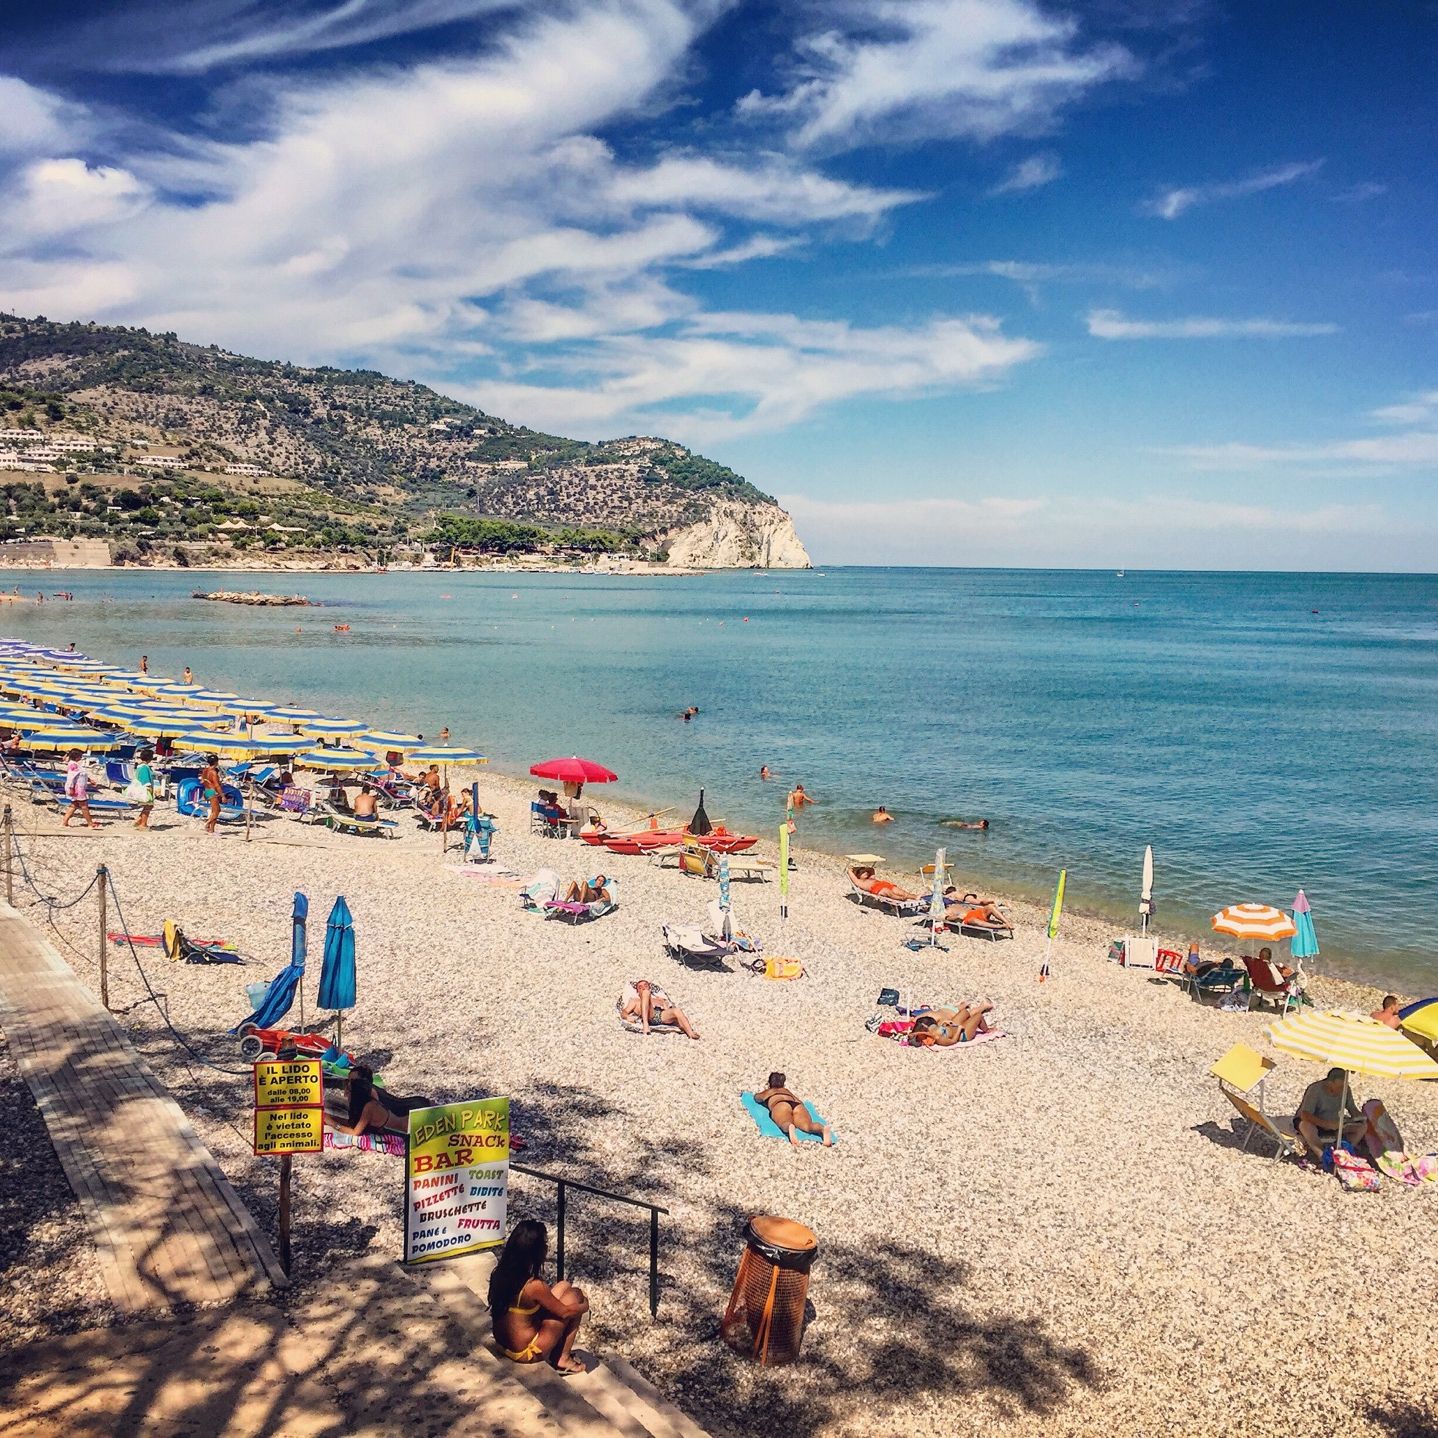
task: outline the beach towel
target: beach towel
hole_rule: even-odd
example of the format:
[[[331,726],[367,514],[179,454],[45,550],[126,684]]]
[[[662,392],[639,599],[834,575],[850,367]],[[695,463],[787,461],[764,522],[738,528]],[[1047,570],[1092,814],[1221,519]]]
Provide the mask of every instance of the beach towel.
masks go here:
[[[1405,1151],[1397,1126],[1380,1100],[1370,1099],[1361,1108],[1369,1126],[1364,1141],[1379,1171],[1386,1177],[1414,1187],[1438,1181],[1438,1154],[1411,1155]]]
[[[1344,1148],[1337,1148],[1332,1155],[1333,1170],[1344,1190],[1350,1192],[1376,1192],[1380,1186],[1379,1174],[1366,1160]]]
[[[952,1045],[944,1046],[912,1042],[911,1035],[914,1021],[910,1019],[882,1020],[870,1030],[881,1037],[908,1046],[940,1052],[950,1052],[970,1049],[981,1043],[1006,1036],[1006,1030],[990,1029],[976,1034],[974,1038]]]
[[[325,1150],[354,1150],[383,1153],[403,1158],[406,1153],[405,1139],[400,1135],[381,1131],[355,1135],[337,1132],[326,1125],[323,1135],[323,1146]]]
[[[752,1092],[746,1091],[741,1094],[742,1103],[763,1136],[780,1139],[787,1142],[787,1136],[774,1121],[766,1107],[757,1100]],[[803,1133],[796,1129],[796,1135],[800,1141],[822,1142],[820,1135]],[[815,1122],[825,1126],[829,1126],[812,1104],[806,1104]],[[832,1136],[835,1147],[839,1140],[836,1134]]]

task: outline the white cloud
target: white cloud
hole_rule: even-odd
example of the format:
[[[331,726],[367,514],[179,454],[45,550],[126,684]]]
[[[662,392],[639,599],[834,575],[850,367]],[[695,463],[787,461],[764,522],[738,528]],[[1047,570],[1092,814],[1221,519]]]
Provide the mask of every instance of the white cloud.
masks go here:
[[[1094,309],[1085,317],[1089,335],[1106,340],[1309,337],[1333,334],[1339,332],[1339,326],[1326,322],[1294,322],[1261,317],[1253,318],[1188,317],[1170,320],[1154,321],[1130,319],[1113,309]]]
[[[806,241],[800,236],[778,236],[760,233],[726,249],[712,251],[700,256],[676,261],[677,267],[693,269],[715,269],[735,266],[757,259],[774,258],[802,247]]]
[[[1381,407],[1370,412],[1370,417],[1384,423],[1411,424],[1438,423],[1438,390],[1429,390],[1415,395],[1400,403]]]
[[[1006,177],[989,191],[990,196],[999,196],[1016,193],[1024,193],[1041,188],[1059,179],[1063,173],[1062,165],[1057,155],[1050,153],[1041,153],[1024,159],[1012,168]]]
[[[786,314],[695,313],[672,335],[613,336],[570,353],[544,354],[534,365],[569,378],[565,386],[514,380],[468,385],[464,395],[489,411],[509,415],[536,426],[582,423],[585,427],[638,428],[657,425],[692,442],[780,428],[800,421],[829,405],[857,398],[905,399],[956,387],[981,387],[999,382],[1012,369],[1039,356],[1042,347],[1027,339],[1005,337],[996,321],[986,317],[940,318],[918,326],[855,327],[843,322],[817,322]],[[683,403],[696,407],[683,410],[666,408]]]
[[[1351,204],[1362,203],[1385,194],[1389,188],[1386,184],[1370,181],[1356,183],[1344,189],[1334,192],[1330,197],[1334,202]]]
[[[151,200],[151,189],[123,167],[89,166],[83,159],[68,157],[37,161],[25,167],[19,176],[13,201],[0,214],[0,248],[8,235],[29,242],[116,221],[140,211]]]
[[[834,180],[778,158],[738,165],[699,155],[670,155],[649,168],[632,170],[613,176],[607,194],[618,204],[642,209],[681,205],[769,223],[796,224],[855,218],[872,221],[894,209],[929,197],[922,191],[881,189]]]
[[[13,76],[0,74],[0,157],[52,154],[69,150],[89,128],[88,117],[84,108]]]
[[[1259,171],[1235,181],[1169,188],[1141,207],[1144,213],[1172,221],[1194,207],[1226,199],[1239,198],[1292,184],[1316,173],[1326,162],[1321,158],[1314,161],[1292,163]]]
[[[1058,112],[1098,84],[1132,73],[1136,67],[1129,53],[1114,45],[1081,47],[1075,22],[1048,16],[1029,0],[851,0],[820,11],[834,27],[805,35],[790,88],[772,96],[753,92],[739,103],[741,117],[782,123],[800,148],[842,148],[862,143],[902,141],[925,136],[961,136],[984,140],[1011,133],[1034,133],[1050,126]]]

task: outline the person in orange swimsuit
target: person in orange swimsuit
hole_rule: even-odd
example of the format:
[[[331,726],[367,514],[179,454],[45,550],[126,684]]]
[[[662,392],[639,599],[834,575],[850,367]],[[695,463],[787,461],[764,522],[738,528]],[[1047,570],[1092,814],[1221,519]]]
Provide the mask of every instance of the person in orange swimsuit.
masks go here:
[[[517,1363],[549,1362],[562,1375],[585,1373],[588,1365],[570,1355],[583,1318],[591,1306],[581,1289],[561,1280],[550,1286],[539,1276],[547,1255],[547,1230],[542,1223],[527,1218],[515,1224],[489,1281],[488,1299],[495,1339],[505,1357]]]

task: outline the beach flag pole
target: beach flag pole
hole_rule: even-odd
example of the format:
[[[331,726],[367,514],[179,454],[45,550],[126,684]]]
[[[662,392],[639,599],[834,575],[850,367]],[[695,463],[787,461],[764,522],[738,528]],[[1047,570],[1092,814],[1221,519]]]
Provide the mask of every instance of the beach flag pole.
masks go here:
[[[790,845],[789,824],[787,819],[780,824],[778,833],[779,853],[778,863],[779,869],[779,907],[781,921],[786,922],[788,917],[789,873],[789,849]]]
[[[1055,896],[1047,928],[1047,935],[1045,953],[1039,976],[1039,982],[1043,984],[1050,976],[1050,961],[1053,943],[1058,932],[1066,884],[1066,869],[1062,869],[1059,875]]]

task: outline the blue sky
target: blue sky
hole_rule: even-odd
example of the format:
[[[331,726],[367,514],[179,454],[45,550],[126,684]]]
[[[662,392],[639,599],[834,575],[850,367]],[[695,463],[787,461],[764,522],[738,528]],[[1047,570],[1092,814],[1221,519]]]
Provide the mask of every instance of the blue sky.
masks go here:
[[[1435,5],[1108,0],[1065,6],[1028,0],[567,0],[290,0],[132,0],[125,5],[10,6],[0,63],[0,309],[144,325],[268,358],[371,366],[424,381],[509,419],[584,438],[657,431],[690,443],[782,497],[820,561],[1433,570],[1438,563],[1438,206],[1434,175],[1438,25]]]

